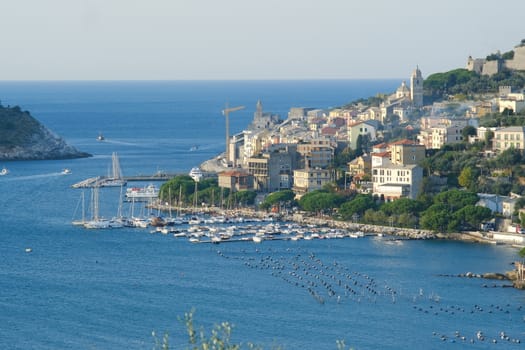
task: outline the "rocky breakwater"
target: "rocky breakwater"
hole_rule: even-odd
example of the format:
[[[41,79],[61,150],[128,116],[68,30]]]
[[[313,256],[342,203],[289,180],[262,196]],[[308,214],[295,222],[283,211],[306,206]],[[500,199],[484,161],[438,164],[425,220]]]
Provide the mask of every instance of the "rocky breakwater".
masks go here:
[[[329,218],[305,216],[301,214],[295,214],[287,219],[300,223],[308,225],[325,226],[353,231],[360,231],[366,234],[374,235],[375,234],[380,234],[393,235],[407,238],[408,239],[432,239],[437,237],[433,231],[416,229],[402,228],[398,228],[386,226],[363,224],[334,220]]]
[[[33,117],[26,111],[22,111],[19,106],[11,107],[0,106],[0,160],[33,160],[56,159],[64,159],[88,157],[92,155],[79,151],[74,147],[69,145],[60,137],[56,135],[50,130]]]

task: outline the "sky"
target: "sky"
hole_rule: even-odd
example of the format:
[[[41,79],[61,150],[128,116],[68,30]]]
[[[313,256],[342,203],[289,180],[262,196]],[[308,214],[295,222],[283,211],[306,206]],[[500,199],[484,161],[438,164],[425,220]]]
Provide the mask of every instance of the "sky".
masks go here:
[[[505,53],[525,39],[525,0],[498,2],[478,0],[249,0],[15,0],[0,3],[0,80],[199,80],[292,79],[374,79],[407,78],[418,65],[424,75],[465,67],[468,56],[483,57],[498,50]]]

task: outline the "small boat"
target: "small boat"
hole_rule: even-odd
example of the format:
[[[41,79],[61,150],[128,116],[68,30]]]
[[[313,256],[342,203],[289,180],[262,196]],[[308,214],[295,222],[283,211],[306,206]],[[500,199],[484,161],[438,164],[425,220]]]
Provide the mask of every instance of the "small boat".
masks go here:
[[[199,146],[197,145],[193,145],[190,149],[190,151],[197,151],[199,148]]]
[[[97,141],[104,141],[105,139],[105,138],[102,133],[98,133],[100,134],[97,136]]]
[[[0,176],[3,176],[8,174],[9,172],[9,170],[5,167],[3,167],[1,171],[0,169]]]
[[[67,175],[71,174],[71,170],[68,168],[64,168],[61,172],[61,174],[66,175]]]
[[[258,235],[254,236],[253,235],[252,239],[254,243],[261,243],[263,241],[263,237],[261,236],[256,236]]]
[[[25,248],[25,252],[27,253],[31,253],[32,252],[32,248]]]

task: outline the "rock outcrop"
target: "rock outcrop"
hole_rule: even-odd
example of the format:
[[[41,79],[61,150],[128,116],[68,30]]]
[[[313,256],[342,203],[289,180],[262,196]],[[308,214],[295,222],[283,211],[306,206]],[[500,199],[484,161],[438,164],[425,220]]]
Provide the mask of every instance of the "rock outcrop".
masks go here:
[[[62,159],[89,157],[90,154],[77,150],[75,147],[69,145],[60,137],[56,135],[34,118],[26,111],[22,111],[19,106],[9,107],[0,106],[0,160],[29,160]]]

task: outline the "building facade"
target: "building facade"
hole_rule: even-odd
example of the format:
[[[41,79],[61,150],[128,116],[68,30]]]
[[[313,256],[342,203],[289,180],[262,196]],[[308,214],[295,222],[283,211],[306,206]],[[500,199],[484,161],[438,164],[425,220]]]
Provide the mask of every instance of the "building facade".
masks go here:
[[[408,165],[389,164],[372,168],[373,194],[382,197],[387,201],[398,199],[404,197],[412,199],[416,199],[419,193],[423,177],[422,167],[415,165]]]
[[[233,192],[244,190],[253,190],[253,175],[245,171],[235,170],[226,171],[219,173],[218,177],[218,181],[219,187],[226,188],[230,189]]]
[[[294,182],[293,189],[297,196],[299,197],[303,195],[308,192],[321,189],[326,184],[330,183],[332,180],[329,170],[325,169],[301,169],[297,170],[294,170]]]
[[[524,143],[525,141],[525,127],[519,126],[512,126],[498,129],[494,131],[494,137],[492,141],[493,151],[500,152],[512,148],[521,150],[525,149]]]

